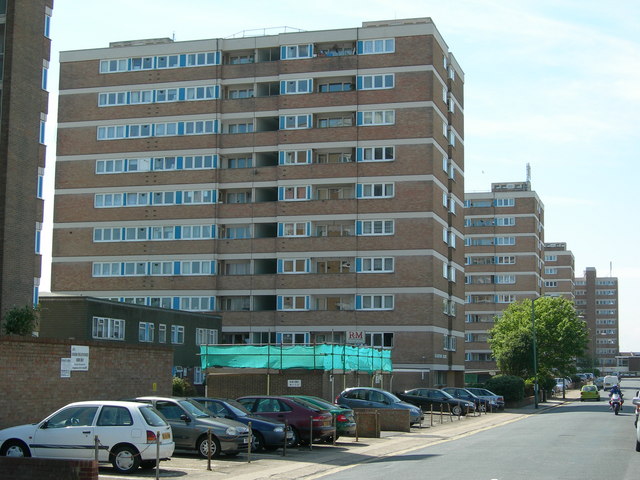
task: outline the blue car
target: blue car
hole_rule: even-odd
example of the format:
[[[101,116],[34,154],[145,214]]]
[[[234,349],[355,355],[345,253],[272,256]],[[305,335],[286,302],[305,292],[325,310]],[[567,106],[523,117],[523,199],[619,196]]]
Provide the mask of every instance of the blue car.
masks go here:
[[[400,399],[395,395],[382,389],[370,387],[353,387],[345,390],[337,396],[334,403],[354,409],[359,408],[399,409],[406,409],[410,411],[410,422],[412,425],[421,422],[423,415],[421,409]]]
[[[235,400],[231,399],[226,399],[202,397],[192,397],[192,399],[203,405],[212,413],[219,417],[230,419],[240,422],[246,425],[251,421],[253,438],[252,447],[252,451],[273,450],[283,446],[286,437],[289,442],[293,437],[291,432],[285,432],[285,425],[281,423],[257,416],[248,411],[244,406]]]

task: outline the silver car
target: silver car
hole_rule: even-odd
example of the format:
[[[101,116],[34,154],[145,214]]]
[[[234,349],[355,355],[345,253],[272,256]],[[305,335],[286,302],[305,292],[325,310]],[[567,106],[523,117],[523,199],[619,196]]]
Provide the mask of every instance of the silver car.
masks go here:
[[[237,421],[211,416],[210,412],[202,405],[195,401],[180,397],[166,397],[147,396],[138,398],[134,401],[152,404],[167,420],[173,429],[173,438],[177,449],[195,450],[203,459],[209,456],[208,433],[211,430],[211,450],[210,454],[213,459],[222,453],[229,456],[237,455],[241,451],[246,451],[248,446],[248,427]]]

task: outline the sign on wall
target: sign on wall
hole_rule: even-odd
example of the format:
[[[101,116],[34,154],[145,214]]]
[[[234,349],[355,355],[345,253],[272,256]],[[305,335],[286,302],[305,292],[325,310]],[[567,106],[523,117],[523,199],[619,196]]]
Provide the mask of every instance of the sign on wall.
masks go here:
[[[63,378],[70,378],[71,376],[71,358],[61,358],[60,361],[60,377]]]
[[[347,331],[346,334],[346,343],[353,344],[364,344],[365,342],[364,332],[360,331]]]
[[[76,371],[89,371],[89,346],[85,346],[71,345],[71,370]]]
[[[302,383],[300,379],[289,379],[287,383],[288,387],[291,387],[298,388],[302,386]]]

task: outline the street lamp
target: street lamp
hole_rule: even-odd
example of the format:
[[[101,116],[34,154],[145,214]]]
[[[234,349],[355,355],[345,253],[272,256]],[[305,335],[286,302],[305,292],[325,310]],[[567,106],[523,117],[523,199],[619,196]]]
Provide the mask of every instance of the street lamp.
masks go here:
[[[536,342],[535,319],[535,304],[536,298],[532,299],[531,314],[532,327],[533,359],[534,383],[534,408],[538,410],[538,386],[537,363],[537,347]]]

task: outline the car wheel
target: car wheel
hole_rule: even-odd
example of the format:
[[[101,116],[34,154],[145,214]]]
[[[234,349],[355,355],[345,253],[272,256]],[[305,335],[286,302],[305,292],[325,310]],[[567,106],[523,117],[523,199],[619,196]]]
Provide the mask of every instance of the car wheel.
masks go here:
[[[261,433],[257,432],[253,432],[252,445],[252,451],[255,452],[259,452],[265,449],[265,442],[263,437]]]
[[[111,462],[114,468],[118,473],[129,474],[137,470],[141,462],[139,452],[134,448],[130,446],[120,446],[111,451]]]
[[[209,450],[208,441],[207,435],[202,435],[198,440],[196,444],[196,448],[198,453],[201,458],[207,459],[209,454]],[[220,444],[218,439],[213,435],[211,437],[212,442],[211,449],[211,458],[216,458],[220,456]]]
[[[0,452],[0,456],[23,457],[32,457],[29,449],[22,441],[12,440],[5,443],[2,448]]]
[[[463,408],[459,405],[454,405],[451,410],[451,413],[455,416],[465,415],[464,414]]]
[[[324,443],[328,444],[332,444],[334,443],[334,439],[333,435],[330,436],[324,439]],[[336,435],[335,438],[336,442],[338,440],[339,436],[340,435]]]
[[[140,464],[140,468],[146,470],[155,469],[157,464],[156,460],[142,460]]]
[[[482,403],[481,402],[478,406],[478,411],[482,412],[482,413],[486,412],[487,408],[486,409],[486,404]]]
[[[301,442],[300,436],[298,431],[295,427],[291,427],[292,437],[288,442],[287,445],[288,448],[294,447],[300,444]]]

